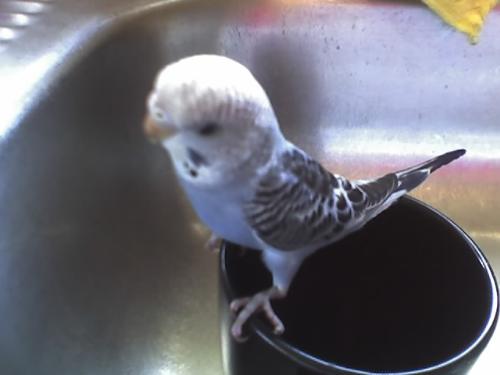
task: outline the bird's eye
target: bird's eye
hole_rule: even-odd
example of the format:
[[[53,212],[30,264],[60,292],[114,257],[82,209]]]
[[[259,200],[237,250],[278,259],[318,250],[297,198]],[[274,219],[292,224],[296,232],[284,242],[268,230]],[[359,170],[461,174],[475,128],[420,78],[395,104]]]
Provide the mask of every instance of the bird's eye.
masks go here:
[[[219,125],[215,123],[211,122],[204,125],[200,128],[199,133],[204,136],[209,136],[214,134],[219,129]]]
[[[155,120],[159,122],[163,122],[164,121],[166,116],[165,115],[161,110],[157,109],[153,109],[152,111],[152,115]]]

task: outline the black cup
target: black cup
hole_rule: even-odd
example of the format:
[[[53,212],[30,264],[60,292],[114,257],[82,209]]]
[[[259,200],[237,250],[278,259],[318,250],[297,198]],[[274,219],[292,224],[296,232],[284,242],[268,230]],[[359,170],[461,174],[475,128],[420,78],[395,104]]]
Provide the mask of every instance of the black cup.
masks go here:
[[[235,297],[248,295],[271,286],[271,276],[261,261],[259,252],[251,250],[246,251],[230,243],[223,243],[221,254],[221,302],[223,363],[227,375],[294,374],[464,374],[472,365],[489,340],[496,324],[498,312],[498,291],[492,270],[478,247],[458,226],[436,210],[412,198],[405,198],[370,222],[360,231],[316,253],[305,261],[293,282],[287,297],[272,303],[287,328],[283,336],[273,334],[264,317],[253,317],[247,324],[248,341],[239,344],[229,334],[233,318],[228,309],[229,302]]]

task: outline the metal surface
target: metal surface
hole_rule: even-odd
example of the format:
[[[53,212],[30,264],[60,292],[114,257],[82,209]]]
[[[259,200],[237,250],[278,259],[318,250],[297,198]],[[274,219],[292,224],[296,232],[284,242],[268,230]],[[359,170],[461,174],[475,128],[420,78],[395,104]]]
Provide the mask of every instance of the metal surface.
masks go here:
[[[478,45],[471,46],[463,35],[450,30],[433,14],[417,2],[344,2],[223,2],[71,1],[51,2],[42,22],[35,22],[0,47],[0,311],[0,364],[3,374],[135,374],[221,374],[217,296],[217,259],[201,249],[207,234],[177,186],[166,154],[145,141],[140,128],[146,94],[158,69],[166,63],[193,53],[222,53],[248,64],[267,90],[287,136],[336,172],[353,177],[379,174],[457,147],[468,148],[466,157],[437,173],[415,195],[444,212],[473,236],[500,275],[500,201],[496,193],[500,187],[500,139],[498,95],[500,88],[500,11],[491,12]],[[500,374],[498,355],[500,340],[496,334],[470,374],[479,375]]]

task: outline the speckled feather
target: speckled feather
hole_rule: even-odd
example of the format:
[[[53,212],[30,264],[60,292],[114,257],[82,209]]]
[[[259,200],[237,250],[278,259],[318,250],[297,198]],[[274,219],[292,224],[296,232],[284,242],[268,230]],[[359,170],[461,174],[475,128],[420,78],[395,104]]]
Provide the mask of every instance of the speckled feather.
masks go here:
[[[275,248],[286,251],[298,250],[306,248],[317,248],[338,240],[361,227],[368,221],[393,203],[401,196],[421,183],[431,172],[461,155],[462,150],[452,153],[445,154],[421,165],[400,172],[392,173],[370,181],[350,181],[344,177],[330,173],[317,162],[298,148],[292,147],[281,155],[276,163],[259,179],[254,197],[245,207],[246,218],[260,240]]]

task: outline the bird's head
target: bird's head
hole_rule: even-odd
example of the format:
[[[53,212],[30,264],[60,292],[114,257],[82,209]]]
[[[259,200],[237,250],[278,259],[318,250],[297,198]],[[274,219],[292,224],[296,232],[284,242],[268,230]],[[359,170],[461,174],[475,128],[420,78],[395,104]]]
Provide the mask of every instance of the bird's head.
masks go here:
[[[215,185],[228,182],[233,178],[241,178],[243,174],[256,170],[270,160],[276,148],[282,141],[282,136],[269,100],[263,89],[247,68],[235,61],[225,57],[213,55],[195,55],[168,65],[158,74],[152,91],[147,100],[147,113],[144,123],[144,131],[151,140],[161,143],[169,152],[179,174],[185,179],[207,185]]]

